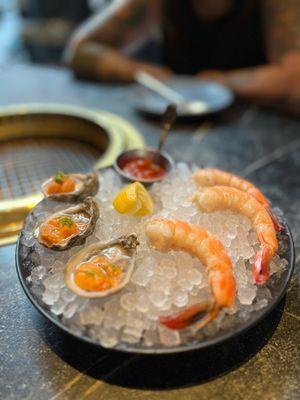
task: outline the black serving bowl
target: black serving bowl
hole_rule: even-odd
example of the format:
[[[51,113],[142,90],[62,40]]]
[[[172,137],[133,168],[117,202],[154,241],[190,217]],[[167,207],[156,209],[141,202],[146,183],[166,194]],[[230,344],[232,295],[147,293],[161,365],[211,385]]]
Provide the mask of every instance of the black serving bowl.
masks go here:
[[[286,222],[281,219],[284,229],[280,236],[280,255],[288,261],[287,267],[279,273],[274,273],[265,285],[271,292],[272,298],[268,303],[266,307],[253,311],[249,315],[249,319],[245,321],[240,320],[236,314],[227,316],[226,318],[234,318],[234,322],[228,330],[217,330],[213,335],[205,337],[200,330],[194,334],[186,341],[177,346],[171,347],[166,347],[159,345],[148,347],[140,343],[136,344],[120,343],[112,349],[123,352],[145,354],[166,354],[190,351],[206,348],[219,344],[229,339],[237,336],[256,324],[270,313],[283,297],[286,291],[293,272],[295,260],[294,245],[291,232]],[[87,334],[80,334],[66,325],[61,318],[51,313],[48,306],[41,302],[32,289],[26,278],[30,275],[32,269],[36,266],[34,246],[28,249],[22,243],[24,232],[24,227],[20,234],[16,249],[16,267],[18,276],[23,289],[32,303],[46,318],[54,323],[57,327],[79,339],[94,345],[100,347],[99,343],[93,340]],[[34,209],[27,217],[24,225],[28,228],[32,227],[34,220],[33,215]],[[44,200],[35,207],[39,210],[49,206],[49,200]]]

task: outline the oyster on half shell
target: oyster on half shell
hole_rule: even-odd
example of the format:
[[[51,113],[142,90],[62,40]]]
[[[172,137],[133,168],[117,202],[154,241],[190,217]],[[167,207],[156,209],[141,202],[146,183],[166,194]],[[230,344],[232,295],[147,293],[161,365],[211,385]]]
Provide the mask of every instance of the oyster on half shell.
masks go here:
[[[87,197],[79,204],[60,211],[53,214],[37,226],[34,234],[36,238],[40,243],[49,248],[55,250],[65,250],[73,246],[82,244],[86,238],[93,232],[99,216],[99,209],[92,197]]]
[[[129,281],[135,266],[136,253],[136,249],[139,244],[136,234],[125,235],[107,243],[95,243],[81,250],[70,259],[65,268],[65,278],[67,287],[79,296],[89,298],[101,298],[109,296],[121,290]]]
[[[97,173],[95,172],[87,174],[66,174],[59,172],[47,180],[41,186],[43,194],[46,198],[52,199],[58,201],[63,201],[70,202],[80,200],[88,196],[94,196],[98,192],[99,186],[99,178]],[[68,191],[68,188],[62,192],[57,192],[50,189],[51,185],[57,185],[59,191],[60,184],[61,186],[67,178],[71,183],[71,191]]]

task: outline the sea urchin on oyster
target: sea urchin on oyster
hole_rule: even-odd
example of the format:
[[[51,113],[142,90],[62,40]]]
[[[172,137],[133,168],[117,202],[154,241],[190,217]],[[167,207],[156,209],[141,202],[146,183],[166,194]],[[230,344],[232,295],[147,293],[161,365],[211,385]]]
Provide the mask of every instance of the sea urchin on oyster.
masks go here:
[[[130,234],[106,243],[95,243],[85,248],[71,258],[65,268],[65,276],[67,287],[79,296],[90,298],[101,298],[109,296],[122,289],[129,281],[135,265],[136,252],[136,248],[139,243],[135,234]]]
[[[99,183],[98,174],[95,172],[88,174],[65,174],[62,172],[57,172],[56,174],[42,184],[42,191],[44,196],[51,199],[58,201],[71,201],[69,202],[80,200],[88,196],[94,196],[98,191],[99,187]]]
[[[93,231],[99,215],[99,210],[97,205],[91,197],[87,197],[83,202],[75,206],[65,209],[53,214],[40,224],[35,231],[35,236],[39,242],[45,246],[54,250],[65,250],[75,245],[81,244]]]

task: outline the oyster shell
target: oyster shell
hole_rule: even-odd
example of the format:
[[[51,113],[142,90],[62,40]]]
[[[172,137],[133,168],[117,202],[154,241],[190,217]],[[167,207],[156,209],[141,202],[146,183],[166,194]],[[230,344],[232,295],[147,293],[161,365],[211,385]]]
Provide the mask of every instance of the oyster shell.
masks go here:
[[[65,250],[73,246],[82,244],[86,238],[93,232],[99,216],[99,209],[92,197],[86,197],[83,202],[77,205],[60,211],[51,215],[36,228],[35,232],[35,236],[38,241],[45,246],[54,250]],[[76,233],[61,239],[61,242],[52,242],[46,240],[43,231],[50,221],[57,221],[56,224],[63,225],[69,227],[76,223]]]
[[[68,174],[67,176],[72,178],[75,182],[75,187],[74,191],[66,193],[62,193],[50,194],[47,193],[47,188],[50,183],[55,180],[55,176],[53,176],[44,182],[41,187],[44,197],[58,201],[62,201],[71,202],[80,200],[88,196],[94,196],[98,192],[99,186],[99,181],[98,174],[95,172],[88,174]]]
[[[95,243],[81,250],[70,259],[65,268],[65,278],[67,287],[79,296],[89,298],[101,298],[109,296],[121,290],[129,281],[135,266],[136,252],[136,247],[140,244],[135,234],[125,235],[107,243]],[[107,259],[107,264],[112,264],[121,270],[117,283],[113,286],[107,289],[93,290],[87,290],[80,287],[76,282],[75,275],[79,268],[88,263],[92,263],[96,258],[99,259],[99,257]],[[101,265],[97,268],[101,269]]]

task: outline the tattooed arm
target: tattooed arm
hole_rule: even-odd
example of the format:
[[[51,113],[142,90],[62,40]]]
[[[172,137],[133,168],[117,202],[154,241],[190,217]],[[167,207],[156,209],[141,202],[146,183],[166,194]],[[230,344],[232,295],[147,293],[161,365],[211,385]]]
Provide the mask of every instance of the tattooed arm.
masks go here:
[[[118,81],[129,82],[133,80],[135,71],[141,69],[150,73],[158,77],[163,77],[171,73],[168,69],[148,63],[139,62],[129,57],[128,49],[133,46],[142,39],[145,39],[157,21],[157,6],[156,1],[140,0],[116,0],[105,11],[93,17],[75,32],[69,44],[65,53],[65,59],[67,64],[72,68],[76,75],[87,78],[108,81]]]
[[[232,88],[238,96],[258,103],[272,106],[300,115],[300,4],[299,0],[262,0],[262,6],[265,36],[266,52],[269,64],[262,66],[226,72],[214,71],[208,71],[199,75],[213,78],[226,84]]]

